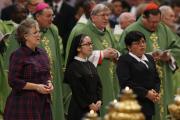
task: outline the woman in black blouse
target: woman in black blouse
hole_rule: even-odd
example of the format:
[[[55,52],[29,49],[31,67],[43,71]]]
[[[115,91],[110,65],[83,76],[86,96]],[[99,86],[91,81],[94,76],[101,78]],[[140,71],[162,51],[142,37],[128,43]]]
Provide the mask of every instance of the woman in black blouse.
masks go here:
[[[144,114],[146,118],[146,120],[152,120],[152,115],[154,115],[155,114],[154,103],[158,102],[160,98],[159,99],[160,80],[156,69],[155,62],[152,56],[147,54],[145,54],[146,46],[146,41],[145,37],[141,32],[135,31],[131,31],[126,35],[125,39],[125,43],[128,50],[128,53],[124,55],[120,56],[120,57],[117,64],[117,73],[121,89],[123,89],[127,86],[129,86],[137,95],[137,99],[140,104],[142,107],[142,111]]]
[[[96,69],[94,65],[90,62],[89,62],[87,58],[92,52],[93,48],[91,40],[89,36],[84,35],[80,35],[76,36],[73,40],[68,58],[65,75],[65,82],[68,83],[72,91],[72,96],[70,104],[68,111],[68,120],[81,120],[85,113],[89,112],[91,110],[98,112],[101,106],[102,100],[101,102],[102,96],[102,87],[101,82]]]

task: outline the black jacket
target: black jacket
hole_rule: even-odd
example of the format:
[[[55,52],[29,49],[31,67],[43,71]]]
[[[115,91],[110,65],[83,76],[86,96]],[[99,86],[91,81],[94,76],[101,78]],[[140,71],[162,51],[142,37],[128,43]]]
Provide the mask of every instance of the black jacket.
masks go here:
[[[153,89],[159,92],[160,86],[160,79],[157,72],[154,60],[153,60],[152,56],[145,54],[149,62],[147,62],[147,63],[149,67],[148,69],[143,63],[138,61],[134,58],[128,54],[120,56],[120,57],[118,61],[117,68],[117,73],[121,89],[123,89],[127,86],[128,86],[133,89],[134,93],[137,94],[137,98],[139,102],[142,107],[142,112],[146,115],[153,115],[154,113],[154,103],[147,98],[146,95],[148,91],[149,90]]]

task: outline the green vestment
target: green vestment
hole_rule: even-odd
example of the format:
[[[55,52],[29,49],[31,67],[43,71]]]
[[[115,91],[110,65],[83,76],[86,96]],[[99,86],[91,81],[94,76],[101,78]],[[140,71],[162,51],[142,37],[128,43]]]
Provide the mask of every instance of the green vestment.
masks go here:
[[[111,60],[105,59],[104,58],[102,64],[97,66],[97,69],[102,83],[103,91],[103,104],[101,110],[101,115],[104,115],[106,111],[106,107],[109,103],[111,101],[117,97],[119,90],[119,86],[117,78],[115,75],[115,67],[114,63]],[[71,44],[72,41],[75,36],[82,33],[87,35],[90,36],[91,39],[94,45],[93,48],[95,50],[103,50],[109,47],[111,47],[115,48],[114,39],[114,37],[111,31],[107,28],[102,32],[97,29],[92,23],[90,20],[89,20],[87,24],[82,27],[82,24],[78,29],[78,26],[75,27],[69,37],[66,52],[66,56],[65,60],[67,60],[67,58]]]
[[[52,94],[52,103],[53,119],[56,120],[65,120],[64,116],[63,101],[62,88],[63,70],[62,72],[63,65],[63,61],[62,57],[63,51],[62,41],[58,34],[58,31],[56,27],[57,26],[51,25],[50,28],[45,29],[41,31],[41,41],[39,46],[42,48],[44,48],[48,54],[50,61],[51,67],[51,71],[52,79],[54,87],[54,90]],[[13,32],[13,34],[9,37],[8,44],[8,48],[6,54],[6,60],[9,60],[9,57],[12,52],[13,51],[17,48],[19,47],[15,37],[15,32]],[[8,63],[6,63],[7,65],[7,69],[8,67]]]
[[[1,113],[3,113],[4,108],[6,101],[7,96],[9,95],[10,89],[9,84],[8,86],[7,73],[7,69],[6,64],[9,60],[10,59],[5,59],[5,53],[2,54],[4,55],[0,54],[0,116],[2,115]],[[4,35],[8,33],[11,33],[15,28],[17,24],[12,21],[4,21],[0,20],[0,30]],[[5,43],[6,45],[8,44],[6,43]]]
[[[127,28],[125,30],[122,34],[120,38],[120,40],[121,52],[125,51],[125,46],[124,39],[127,33],[134,30],[142,32],[145,36],[147,45],[146,52],[152,52],[159,49],[160,50],[169,50],[173,57],[175,57],[175,58],[178,63],[180,56],[180,38],[170,30],[167,26],[162,23],[159,23],[156,31],[155,32],[151,32],[149,31],[145,28],[144,27],[141,20],[143,19],[141,17],[139,20],[131,25]],[[161,99],[159,103],[156,108],[156,112],[155,119],[153,120],[166,120],[167,113],[168,108],[167,107],[170,102],[172,102],[174,95],[174,89],[172,77],[172,72],[168,64],[166,63],[158,62],[157,65],[158,72],[161,79],[161,92],[160,90],[161,95]]]

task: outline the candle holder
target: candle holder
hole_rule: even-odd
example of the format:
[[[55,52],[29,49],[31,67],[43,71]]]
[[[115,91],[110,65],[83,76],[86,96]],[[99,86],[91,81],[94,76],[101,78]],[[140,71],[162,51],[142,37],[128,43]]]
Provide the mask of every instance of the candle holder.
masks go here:
[[[169,109],[170,115],[172,120],[180,120],[180,87],[179,89],[178,87],[177,92],[174,99],[174,103],[173,103],[168,106],[168,111]]]
[[[128,87],[126,87],[126,88],[122,90],[122,94],[120,94],[119,101],[113,105],[113,110],[110,106],[109,108],[112,110],[109,110],[107,114],[105,115],[104,120],[145,120],[145,118],[143,114],[142,112],[141,114],[141,106],[140,106],[135,98],[137,97],[135,96],[137,95],[133,94],[133,90]]]
[[[97,113],[93,110],[90,110],[90,112],[88,112],[82,120],[100,120],[100,118],[99,118]]]

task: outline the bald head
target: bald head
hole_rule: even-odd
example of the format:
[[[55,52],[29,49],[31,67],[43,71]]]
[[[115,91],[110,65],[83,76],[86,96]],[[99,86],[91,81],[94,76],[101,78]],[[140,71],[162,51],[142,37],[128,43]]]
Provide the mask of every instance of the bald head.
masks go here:
[[[133,14],[128,12],[125,12],[121,14],[119,18],[119,24],[120,24],[122,29],[124,29],[137,20],[136,19],[136,18]]]

